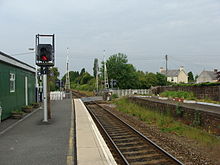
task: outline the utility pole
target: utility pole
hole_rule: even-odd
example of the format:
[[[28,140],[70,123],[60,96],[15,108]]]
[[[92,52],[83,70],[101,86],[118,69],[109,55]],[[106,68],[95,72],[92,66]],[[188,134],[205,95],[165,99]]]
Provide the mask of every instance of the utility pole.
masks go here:
[[[99,68],[98,63],[98,59],[97,59],[96,72],[96,89],[98,95],[98,76]]]
[[[166,65],[166,74],[167,76],[168,68],[168,55],[165,55]]]
[[[108,89],[109,87],[108,78],[107,74],[107,70],[105,58],[105,49],[104,52],[104,89]]]
[[[66,71],[67,69],[66,77],[66,81],[65,88],[68,92],[70,89],[70,84],[69,71],[69,48],[67,48],[67,52],[66,65]]]

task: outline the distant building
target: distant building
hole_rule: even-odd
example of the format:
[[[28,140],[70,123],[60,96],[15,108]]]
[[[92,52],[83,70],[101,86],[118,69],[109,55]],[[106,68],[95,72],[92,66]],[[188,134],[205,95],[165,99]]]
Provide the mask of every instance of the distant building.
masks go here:
[[[182,66],[177,70],[167,70],[162,67],[160,69],[160,73],[166,76],[167,76],[167,81],[175,83],[188,83],[188,76],[185,71],[183,66]]]
[[[5,119],[9,117],[11,115],[11,111],[21,109],[22,106],[28,105],[34,102],[35,102],[35,68],[6,54],[0,51],[0,101],[0,105],[2,108],[2,114],[1,119]]]
[[[215,71],[202,71],[198,77],[196,81],[196,83],[211,82],[217,82],[217,74],[218,70],[216,69],[213,70]]]

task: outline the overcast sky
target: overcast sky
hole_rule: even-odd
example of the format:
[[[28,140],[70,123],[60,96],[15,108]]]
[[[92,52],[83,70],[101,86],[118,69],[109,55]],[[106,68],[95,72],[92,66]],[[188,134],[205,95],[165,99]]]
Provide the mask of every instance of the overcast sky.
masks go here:
[[[212,70],[215,68],[220,69],[220,0],[63,0],[59,1],[51,0],[0,0],[0,50],[21,60],[29,64],[34,66],[34,54],[15,55],[28,52],[28,48],[34,47],[34,38],[36,34],[56,34],[56,65],[63,75],[65,71],[65,63],[67,51],[67,47],[69,47],[70,61],[70,70],[79,70],[84,67],[91,73],[93,65],[94,58],[103,59],[103,50],[106,50],[106,57],[119,52],[124,53],[128,56],[129,63],[132,63],[137,69],[150,72],[157,72],[161,66],[165,66],[165,56],[167,53],[169,59],[168,64],[169,69],[175,69],[182,65],[184,66],[187,72],[192,71],[199,74],[202,70]]]

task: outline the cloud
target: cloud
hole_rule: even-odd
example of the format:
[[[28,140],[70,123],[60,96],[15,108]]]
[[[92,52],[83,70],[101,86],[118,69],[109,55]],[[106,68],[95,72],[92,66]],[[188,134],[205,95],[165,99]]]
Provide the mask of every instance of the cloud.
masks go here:
[[[86,67],[88,71],[92,69],[93,62],[93,58],[97,57],[102,58],[102,49],[106,49],[108,55],[120,52],[128,54],[131,59],[130,62],[134,62],[137,68],[146,71],[158,71],[158,69],[163,63],[163,56],[166,54],[174,56],[181,61],[186,55],[189,60],[187,65],[198,71],[202,69],[201,66],[195,65],[193,59],[202,55],[204,60],[209,62],[206,66],[210,68],[218,61],[220,57],[216,56],[209,60],[209,54],[215,55],[220,53],[219,43],[220,37],[218,34],[220,27],[220,1],[216,0],[186,0],[182,1],[170,0],[92,0],[64,0],[60,1],[48,0],[28,1],[30,0],[0,0],[0,17],[1,23],[0,40],[1,50],[13,54],[24,52],[30,47],[34,47],[34,36],[38,33],[56,33],[56,53],[57,60],[56,65],[63,66],[65,62],[66,47],[70,47],[72,55],[72,69]],[[34,64],[33,58],[17,57],[29,63]],[[154,59],[148,65],[146,60],[131,60],[134,59],[146,59],[146,57]],[[174,61],[172,66],[180,64]],[[62,74],[66,70],[61,66]],[[82,57],[85,57],[83,62]]]

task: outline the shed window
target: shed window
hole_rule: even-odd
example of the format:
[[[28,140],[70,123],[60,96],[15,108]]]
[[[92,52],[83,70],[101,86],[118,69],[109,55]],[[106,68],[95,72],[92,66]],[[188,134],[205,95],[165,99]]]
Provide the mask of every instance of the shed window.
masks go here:
[[[15,92],[15,74],[14,73],[10,73],[10,92]]]

